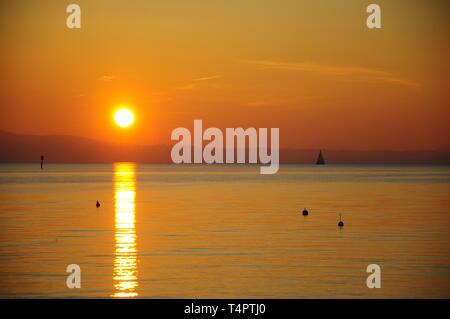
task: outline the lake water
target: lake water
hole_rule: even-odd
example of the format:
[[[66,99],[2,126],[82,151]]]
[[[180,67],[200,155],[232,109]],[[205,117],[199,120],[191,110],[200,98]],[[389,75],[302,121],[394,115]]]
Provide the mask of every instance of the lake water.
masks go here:
[[[223,166],[187,166],[117,163],[88,165],[62,164],[49,164],[41,171],[38,164],[0,164],[0,298],[29,297],[68,297],[167,298],[179,297],[200,298],[371,298],[450,297],[450,166],[362,166],[328,165],[322,167],[303,165],[283,165],[277,175],[260,175],[258,166],[229,165]],[[81,289],[66,288],[66,266],[77,263],[81,268]],[[377,263],[381,268],[381,289],[368,289],[366,266]],[[339,213],[343,215],[344,228],[338,229]],[[303,218],[301,211],[306,206],[310,215]],[[101,208],[94,207],[97,200],[101,203]]]

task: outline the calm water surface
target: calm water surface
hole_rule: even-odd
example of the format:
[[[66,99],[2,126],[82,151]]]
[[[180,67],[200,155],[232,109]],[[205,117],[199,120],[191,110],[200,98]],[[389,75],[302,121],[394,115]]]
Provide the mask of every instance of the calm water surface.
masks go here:
[[[328,166],[286,165],[275,175],[260,175],[258,166],[184,166],[117,163],[92,165],[48,164],[42,172],[37,165],[0,164],[0,298],[23,297],[73,297],[160,298],[164,297],[217,298],[283,298],[450,297],[450,166]],[[382,289],[366,288],[366,266],[374,262],[382,267]],[[66,284],[66,266],[73,263],[81,265],[82,289],[67,289]],[[345,227],[341,230],[336,226],[342,211]],[[306,206],[311,214],[304,218],[300,212]],[[94,207],[97,200],[101,202],[101,208]]]

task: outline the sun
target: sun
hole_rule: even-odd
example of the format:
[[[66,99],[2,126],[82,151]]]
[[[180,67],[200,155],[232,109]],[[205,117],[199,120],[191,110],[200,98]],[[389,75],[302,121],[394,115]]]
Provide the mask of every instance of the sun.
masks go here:
[[[128,109],[124,108],[120,108],[122,109],[117,110],[114,116],[114,120],[117,125],[121,127],[128,127],[133,124],[134,120],[134,115],[132,111]]]

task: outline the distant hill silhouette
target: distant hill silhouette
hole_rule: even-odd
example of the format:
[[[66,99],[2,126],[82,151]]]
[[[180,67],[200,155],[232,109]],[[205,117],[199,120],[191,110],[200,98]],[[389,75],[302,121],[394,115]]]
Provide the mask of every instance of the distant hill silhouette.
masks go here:
[[[6,163],[25,162],[39,162],[41,154],[45,155],[46,163],[95,163],[125,161],[147,162],[154,163],[171,163],[170,153],[172,145],[159,145],[151,146],[103,142],[81,137],[69,136],[45,135],[41,136],[35,135],[24,135],[0,131],[0,162]],[[450,164],[450,151],[377,151],[339,150],[322,150],[328,164],[354,164]],[[280,149],[280,162],[285,163],[315,163],[319,150],[286,149]]]
[[[167,145],[147,146],[134,145],[130,144],[108,143],[81,137],[49,135],[43,136],[26,135],[16,134],[0,131],[0,162],[35,162],[40,160],[40,155],[44,153],[46,162],[79,163],[113,162],[122,161],[155,162],[170,162],[170,151],[171,147]]]

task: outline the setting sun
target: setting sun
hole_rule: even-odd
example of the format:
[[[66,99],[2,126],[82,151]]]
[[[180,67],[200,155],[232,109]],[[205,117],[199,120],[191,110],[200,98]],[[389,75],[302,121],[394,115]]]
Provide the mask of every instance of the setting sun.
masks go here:
[[[129,127],[134,121],[134,115],[131,110],[125,109],[121,109],[117,111],[114,116],[114,120],[117,125],[121,127]]]

